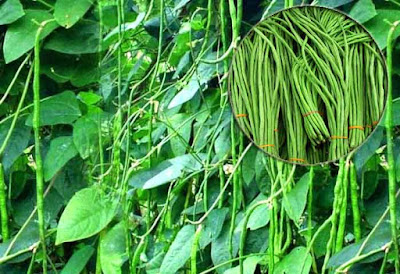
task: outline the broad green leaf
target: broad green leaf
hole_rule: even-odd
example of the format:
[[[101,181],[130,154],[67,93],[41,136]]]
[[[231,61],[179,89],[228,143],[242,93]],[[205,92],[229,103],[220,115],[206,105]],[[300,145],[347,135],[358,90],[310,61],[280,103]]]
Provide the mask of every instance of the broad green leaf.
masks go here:
[[[354,5],[351,10],[349,14],[352,18],[356,20],[360,23],[364,23],[371,19],[372,18],[377,14],[374,3],[370,0],[358,0]]]
[[[262,253],[266,251],[268,249],[269,241],[269,228],[267,227],[263,227],[256,230],[251,230],[247,231],[245,244],[244,249],[244,254],[258,253]]]
[[[255,272],[257,265],[262,259],[262,257],[260,256],[253,256],[246,258],[243,262],[243,272],[247,274],[251,274]],[[229,269],[224,272],[224,274],[240,274],[240,266],[236,266],[236,267]]]
[[[169,104],[168,107],[170,109],[180,105],[188,101],[193,98],[196,93],[205,85],[206,85],[208,81],[212,79],[212,77],[216,74],[217,70],[217,66],[214,64],[210,64],[200,63],[196,71],[192,77],[187,85],[180,91],[175,96]],[[210,60],[216,59],[216,53],[210,53],[206,55],[205,59]]]
[[[22,226],[26,221],[31,214],[34,209],[36,205],[36,190],[34,185],[30,184],[26,186],[25,191],[30,193],[28,195],[24,195],[19,199],[13,203],[13,210],[16,210],[13,213],[13,220],[18,226]],[[57,216],[64,204],[61,196],[55,189],[51,189],[48,193],[44,198],[44,204],[46,205],[44,209],[45,223],[46,226],[52,222]],[[32,222],[37,224],[37,214],[35,214]]]
[[[121,31],[124,32],[135,29],[138,27],[143,20],[145,16],[145,12],[141,12],[143,13],[139,13],[135,21],[133,22],[126,23],[121,25]],[[106,42],[110,40],[114,37],[117,36],[120,30],[120,29],[117,25],[112,31],[110,31],[104,39],[105,43]]]
[[[334,8],[337,7],[342,6],[346,4],[350,3],[354,0],[319,0],[317,3],[318,5],[328,7]]]
[[[181,24],[178,34],[174,38],[174,42],[175,46],[171,52],[169,62],[172,66],[177,67],[174,76],[179,76],[182,70],[185,66],[185,63],[190,61],[190,43],[191,35],[190,37],[191,26],[190,22],[185,22]],[[189,53],[186,57],[182,58],[187,53]],[[181,62],[182,59],[182,64]]]
[[[210,243],[218,237],[221,232],[227,213],[228,215],[229,209],[227,208],[221,208],[219,209],[215,209],[210,212],[205,221],[204,227],[202,231],[201,232],[199,243],[201,249],[203,249]]]
[[[212,241],[211,248],[211,258],[214,265],[218,265],[224,263],[226,263],[217,269],[217,273],[222,273],[226,270],[230,268],[232,264],[227,262],[233,257],[235,257],[238,251],[241,231],[235,231],[232,240],[232,255],[228,254],[230,253],[229,243],[230,239],[230,222],[225,222],[221,232],[218,238]],[[240,211],[237,215],[236,225],[240,223],[243,217],[243,213],[242,215]]]
[[[101,193],[95,187],[82,189],[72,197],[61,216],[57,228],[56,245],[66,242],[71,242],[93,236],[102,230],[112,219],[116,213],[116,209],[117,203]]]
[[[269,212],[269,208],[268,204],[261,204],[256,207],[253,211],[249,217],[248,222],[246,227],[250,229],[251,230],[256,230],[267,225],[268,224],[270,219]],[[249,214],[251,208],[261,201],[264,201],[268,199],[268,197],[262,194],[259,194],[249,205],[246,211],[246,214]],[[243,219],[238,225],[236,229],[236,231],[241,231],[243,226],[244,218]]]
[[[353,159],[354,159],[354,163],[357,169],[357,170],[361,170],[363,167],[367,162],[375,153],[375,151],[379,148],[381,144],[384,139],[384,128],[380,126],[378,126],[369,137],[365,142],[365,143],[360,146],[355,153]]]
[[[78,95],[78,99],[79,99],[83,102],[88,105],[94,105],[102,100],[103,97],[93,92],[80,92]]]
[[[291,273],[304,274],[308,274],[310,270],[312,260],[311,255],[307,251],[307,247],[300,246],[293,249],[288,255],[284,256],[282,260],[276,264],[276,267],[273,274],[286,274]]]
[[[50,180],[67,162],[78,154],[78,152],[73,142],[72,136],[61,136],[63,137],[58,137],[52,140],[50,144],[50,148],[46,155],[43,166],[44,172],[44,177],[46,181]]]
[[[161,265],[166,253],[163,251],[161,251],[157,253],[156,254],[150,261],[146,263],[146,273],[155,273],[155,274],[159,273],[159,269],[161,266]]]
[[[25,10],[26,14],[21,18],[15,22],[10,25],[7,30],[4,40],[4,44],[3,49],[5,62],[9,63],[17,59],[30,50],[34,47],[35,39],[36,34],[39,28],[39,24],[45,21],[53,19],[52,15],[46,11],[42,10]],[[40,37],[42,39],[49,35],[58,26],[56,22],[52,21],[45,25]]]
[[[153,188],[167,183],[178,178],[185,172],[192,172],[200,170],[202,166],[196,158],[189,154],[176,157],[175,158],[164,161],[153,168],[141,171],[133,175],[129,180],[129,184],[133,187],[147,189]],[[199,154],[200,157],[203,158],[205,154]]]
[[[400,125],[400,98],[397,98],[393,100],[392,112],[393,126],[397,126]],[[386,111],[385,111],[383,116],[379,124],[382,126],[384,126],[384,123],[386,119]]]
[[[305,208],[307,200],[307,194],[309,186],[309,173],[305,173],[296,184],[292,190],[286,194],[286,199],[284,196],[283,203],[284,207],[289,216],[294,222],[298,223],[299,220]]]
[[[179,113],[172,116],[167,122],[170,126],[168,128],[168,134],[177,134],[170,139],[172,150],[175,156],[179,156],[185,154],[186,151],[189,145],[189,141],[191,134],[192,124],[194,117],[192,117],[188,114],[184,113]]]
[[[95,250],[92,246],[86,245],[85,246],[74,252],[73,254],[64,267],[61,272],[61,274],[76,274],[81,273],[87,263],[92,256]]]
[[[186,262],[190,257],[190,253],[194,238],[195,231],[195,227],[192,225],[183,226],[176,236],[174,240],[168,250],[165,256],[160,269],[160,273],[167,274],[173,274],[177,272]]]
[[[73,86],[80,87],[93,83],[99,80],[100,76],[98,64],[98,54],[85,54],[72,57],[69,55],[56,52],[57,51],[44,50],[41,54],[41,72],[55,81],[59,83],[64,83],[70,81]]]
[[[217,156],[219,160],[221,160],[229,154],[231,150],[231,143],[230,126],[228,126],[223,129],[217,138],[216,138],[214,147],[216,155]]]
[[[81,112],[79,108],[79,103],[75,95],[72,91],[65,91],[41,102],[40,107],[40,125],[43,126],[47,125],[66,124],[71,124],[77,119],[81,116]],[[32,126],[32,120],[33,114],[31,113],[28,117],[26,123],[28,126]]]
[[[82,20],[70,29],[59,29],[52,34],[45,45],[45,49],[53,50],[59,52],[67,54],[82,54],[95,53],[99,51],[99,26],[98,22],[93,21],[89,20]]]
[[[269,213],[269,207],[267,204],[263,204],[259,206],[252,212],[252,213],[249,218],[247,226],[250,230],[255,230],[259,228],[263,227],[268,224],[270,218]]]
[[[243,159],[242,164],[242,174],[244,182],[248,185],[251,183],[255,176],[256,171],[256,167],[255,164],[257,161],[257,153],[259,150],[254,146],[252,146],[248,152],[246,154]]]
[[[313,250],[316,257],[316,258],[320,258],[322,256],[326,254],[326,245],[329,239],[330,235],[331,225],[329,224],[323,228],[320,232],[315,239],[313,246]],[[313,231],[317,231],[320,227],[320,226],[313,228]]]
[[[54,16],[57,22],[62,26],[66,28],[69,28],[79,21],[80,18],[84,16],[84,15],[89,9],[93,2],[92,0],[57,0],[54,7]]]
[[[110,229],[105,236],[101,239],[100,248],[100,258],[102,270],[105,274],[113,274],[122,273],[121,267],[127,259],[125,240],[125,226],[124,222],[120,222]]]
[[[99,133],[102,129],[102,125],[107,122],[108,116],[103,112],[95,112],[93,113],[88,113],[87,115],[83,116],[76,121],[73,126],[73,140],[76,147],[81,157],[84,159],[88,158],[92,154],[99,150]]]
[[[3,25],[12,23],[21,17],[25,14],[23,7],[19,0],[7,0],[1,4],[0,7],[0,25]]]
[[[188,101],[193,98],[200,88],[200,87],[199,83],[197,79],[191,79],[187,85],[180,91],[178,93],[173,99],[170,103],[168,107],[170,109],[180,105]]]
[[[386,48],[387,44],[387,36],[391,25],[387,23],[388,20],[391,24],[400,18],[400,10],[377,9],[377,15],[373,18],[367,22],[366,21],[365,27],[369,30],[381,49]],[[400,29],[397,29],[392,39],[396,39],[400,34]]]
[[[182,8],[188,3],[192,0],[178,0],[174,2],[176,3],[175,4],[174,11],[178,10]]]
[[[31,135],[31,128],[27,127],[24,122],[24,119],[18,119],[15,127],[13,131],[6,147],[1,161],[6,172],[13,164],[16,160],[23,152],[28,145]],[[3,144],[5,138],[11,125],[11,119],[10,119],[0,125],[0,144]]]
[[[391,235],[389,222],[386,223],[382,223],[377,229],[371,236],[369,240],[366,242],[362,252],[359,254],[361,255],[365,254],[373,250],[382,249],[381,251],[382,255],[384,251],[382,248],[388,244],[391,240]],[[330,259],[328,263],[328,267],[336,268],[354,257],[355,257],[364,241],[366,241],[366,237],[364,239],[357,243],[352,244],[343,248],[340,252],[333,255]],[[379,259],[379,257],[370,256],[371,261],[375,261]]]
[[[9,254],[14,254],[20,251],[28,248],[34,244],[39,241],[39,233],[37,223],[29,222],[28,224],[22,231],[18,238],[15,239],[15,243],[13,244]],[[0,243],[0,256],[3,257],[6,251],[9,247],[14,238],[8,240]],[[15,263],[23,261],[30,257],[31,253],[23,254],[8,262],[9,263]]]

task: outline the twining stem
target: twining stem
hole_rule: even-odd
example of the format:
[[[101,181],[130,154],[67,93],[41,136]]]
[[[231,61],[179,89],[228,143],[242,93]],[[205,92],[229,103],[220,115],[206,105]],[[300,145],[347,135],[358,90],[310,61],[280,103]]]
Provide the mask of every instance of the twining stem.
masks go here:
[[[355,239],[356,243],[360,241],[361,239],[361,220],[358,199],[358,191],[357,176],[356,169],[354,163],[350,162],[350,181],[351,201],[353,216],[353,232]]]
[[[231,222],[230,226],[229,243],[229,251],[230,259],[233,255],[233,238],[235,226],[236,219],[236,215],[238,208],[238,197],[239,183],[238,172],[234,172],[233,175],[233,190],[232,194],[233,200],[232,205]],[[237,165],[236,145],[236,141],[235,122],[233,116],[231,119],[231,146],[232,162],[233,166]]]
[[[7,207],[6,190],[6,186],[5,182],[3,166],[1,162],[0,164],[0,203],[1,223],[1,230],[3,241],[5,241],[9,239],[8,216]]]
[[[394,33],[400,22],[400,21],[396,21],[393,25],[389,31],[387,38],[387,60],[388,82],[388,91],[386,109],[386,116],[385,125],[386,127],[387,145],[388,178],[389,198],[390,217],[391,223],[391,230],[394,253],[395,270],[396,274],[400,273],[400,260],[399,249],[397,239],[397,235],[396,204],[396,182],[395,165],[393,149],[393,97],[392,92],[393,88],[392,79],[392,60],[393,42],[392,42]]]
[[[326,252],[322,269],[321,273],[324,274],[331,254],[335,249],[335,243],[337,232],[337,223],[338,215],[340,211],[340,199],[342,191],[342,183],[344,178],[345,168],[345,160],[341,159],[340,161],[338,174],[334,190],[334,197],[333,208],[331,216],[331,225],[330,236],[326,246]]]
[[[202,225],[199,225],[195,233],[193,242],[191,250],[191,269],[190,273],[193,274],[197,274],[197,252],[199,244],[200,237],[202,230]]]
[[[311,247],[311,242],[313,235],[313,228],[312,219],[313,213],[312,206],[313,208],[313,203],[314,175],[315,175],[314,166],[310,166],[309,181],[309,188],[307,200],[307,237],[308,237],[307,241],[307,245],[310,250],[311,254],[313,255],[313,250],[312,245]],[[318,272],[317,270],[317,266],[316,261],[314,256],[313,256],[312,257],[312,264],[313,270],[316,274]]]
[[[3,240],[7,240],[9,238],[8,221],[7,203],[6,196],[6,187],[4,173],[4,167],[0,162],[0,208],[1,214],[2,234]],[[0,148],[0,161],[1,161],[5,150],[11,137],[13,131],[15,127],[25,99],[29,86],[33,70],[33,66],[29,70],[25,83],[25,84],[19,103],[15,112],[6,136]],[[31,54],[28,54],[27,58],[31,56]]]
[[[309,244],[312,238],[312,208],[313,202],[312,204],[313,198],[313,187],[314,171],[314,167],[312,166],[310,167],[309,180],[309,186],[307,211],[308,215],[307,224],[308,240],[308,244]]]
[[[338,205],[339,217],[338,229],[337,234],[335,248],[335,253],[339,252],[342,248],[343,246],[345,230],[347,211],[347,193],[349,176],[348,176],[350,164],[350,160],[351,154],[350,154],[345,164],[345,168],[342,183],[342,193],[341,198],[342,202]]]
[[[45,238],[45,234],[44,203],[44,195],[43,197],[44,190],[43,167],[41,155],[40,142],[40,36],[46,24],[53,20],[49,20],[41,23],[36,33],[35,39],[34,52],[34,68],[33,91],[33,118],[32,122],[34,134],[35,153],[36,173],[36,190],[37,202],[38,214],[39,236],[43,254],[42,253],[43,258],[42,263],[43,273],[46,274],[47,272],[47,251]]]
[[[131,272],[132,274],[136,274],[137,272],[137,267],[139,263],[140,259],[140,255],[142,252],[145,246],[145,242],[146,242],[145,238],[141,238],[141,239],[134,253],[131,268]]]

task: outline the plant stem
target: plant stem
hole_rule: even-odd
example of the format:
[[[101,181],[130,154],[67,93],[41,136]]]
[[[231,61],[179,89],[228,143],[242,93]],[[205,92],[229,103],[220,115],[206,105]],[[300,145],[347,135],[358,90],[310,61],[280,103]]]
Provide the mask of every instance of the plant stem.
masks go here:
[[[47,272],[47,251],[45,237],[45,231],[44,204],[44,195],[43,197],[44,190],[43,167],[41,155],[40,142],[40,36],[45,26],[49,21],[43,21],[40,25],[36,33],[34,51],[34,68],[33,91],[33,122],[35,154],[36,172],[36,190],[37,202],[38,214],[39,236],[43,254],[42,255],[43,259],[42,263],[43,273],[46,274]]]
[[[359,207],[358,198],[358,191],[357,176],[356,169],[354,163],[350,162],[350,185],[351,197],[351,201],[353,216],[353,232],[355,237],[355,241],[356,243],[360,241],[361,239],[361,220]]]
[[[232,204],[231,221],[230,227],[229,242],[229,250],[230,258],[232,258],[233,254],[233,238],[236,219],[236,213],[238,206],[238,190],[239,186],[238,177],[238,172],[235,170],[233,174],[233,189],[232,194],[233,200]],[[232,159],[232,163],[235,167],[237,164],[236,145],[236,141],[235,122],[233,116],[231,119],[231,147]]]
[[[9,239],[8,218],[7,206],[6,191],[6,186],[5,182],[3,166],[1,162],[0,164],[0,202],[1,222],[1,230],[3,241],[5,241]]]
[[[202,225],[199,225],[195,233],[193,242],[191,250],[191,269],[190,273],[193,274],[197,274],[197,250],[199,245],[199,241],[202,229]]]
[[[397,239],[397,231],[396,208],[396,182],[395,165],[393,149],[393,101],[392,88],[393,90],[392,81],[392,58],[393,44],[392,42],[394,33],[400,21],[396,21],[391,28],[388,34],[387,41],[387,60],[388,82],[388,91],[386,109],[386,121],[385,119],[387,142],[387,151],[388,173],[389,202],[390,213],[391,227],[392,238],[394,251],[395,255],[394,256],[395,270],[396,274],[400,273],[400,260],[399,249]]]

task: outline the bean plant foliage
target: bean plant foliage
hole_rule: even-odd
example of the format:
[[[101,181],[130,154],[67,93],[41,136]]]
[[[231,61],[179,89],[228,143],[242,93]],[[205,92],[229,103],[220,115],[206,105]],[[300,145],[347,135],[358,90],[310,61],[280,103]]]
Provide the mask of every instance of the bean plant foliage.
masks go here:
[[[237,44],[256,23],[270,14],[286,7],[305,3],[288,1],[196,0],[3,0],[0,4],[0,212],[1,220],[0,273],[335,273],[399,273],[398,231],[400,224],[400,208],[398,186],[400,179],[400,102],[399,97],[400,62],[400,44],[394,43],[400,32],[391,24],[400,19],[400,4],[395,0],[323,0],[307,3],[336,8],[358,20],[369,30],[383,51],[387,51],[393,101],[383,119],[364,145],[348,157],[330,165],[310,167],[289,165],[268,157],[248,141],[239,130],[231,113],[227,88],[227,72]]]

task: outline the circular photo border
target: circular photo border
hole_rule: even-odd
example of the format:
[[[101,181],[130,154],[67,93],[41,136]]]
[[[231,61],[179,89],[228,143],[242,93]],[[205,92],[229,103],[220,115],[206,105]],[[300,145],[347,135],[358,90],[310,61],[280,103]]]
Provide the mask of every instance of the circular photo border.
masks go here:
[[[236,124],[244,135],[256,148],[264,153],[270,157],[288,164],[304,166],[314,166],[325,165],[329,164],[334,163],[350,154],[355,152],[368,142],[371,137],[376,131],[378,127],[383,120],[384,114],[386,110],[387,103],[388,81],[388,74],[387,67],[386,58],[382,50],[375,39],[365,26],[359,22],[355,19],[351,17],[346,13],[337,9],[323,6],[315,5],[298,5],[287,8],[281,9],[270,14],[263,19],[259,21],[254,25],[251,28],[240,40],[240,42],[236,45],[235,50],[232,56],[236,55],[236,48],[240,47],[244,40],[255,31],[253,29],[266,20],[284,11],[295,9],[314,8],[318,8],[332,11],[342,15],[347,19],[352,21],[356,23],[372,40],[377,46],[377,51],[382,58],[383,66],[384,78],[383,82],[384,86],[384,104],[383,109],[377,124],[376,125],[365,139],[355,148],[351,149],[345,154],[337,158],[329,160],[316,163],[306,163],[293,162],[268,153],[257,145],[251,136],[248,136],[240,125],[237,115],[235,112],[230,86],[231,77],[229,75],[231,75],[233,68],[233,62],[230,63],[228,73],[228,84],[227,90],[229,101],[234,118]]]

